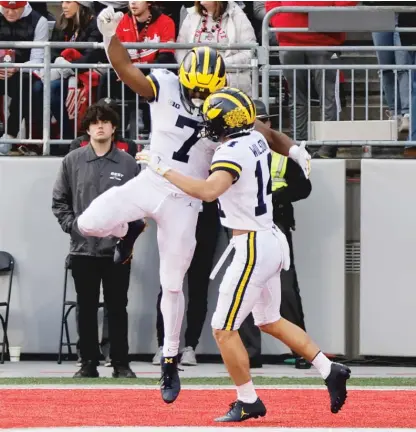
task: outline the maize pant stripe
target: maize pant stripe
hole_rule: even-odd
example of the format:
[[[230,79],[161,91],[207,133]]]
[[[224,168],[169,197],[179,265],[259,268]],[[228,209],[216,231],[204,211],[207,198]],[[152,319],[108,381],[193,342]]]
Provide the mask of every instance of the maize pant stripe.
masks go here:
[[[255,265],[256,259],[256,232],[249,232],[247,240],[247,257],[245,266],[236,288],[230,308],[224,325],[223,330],[229,331],[233,330],[234,324],[243,300],[245,292],[250,280]]]

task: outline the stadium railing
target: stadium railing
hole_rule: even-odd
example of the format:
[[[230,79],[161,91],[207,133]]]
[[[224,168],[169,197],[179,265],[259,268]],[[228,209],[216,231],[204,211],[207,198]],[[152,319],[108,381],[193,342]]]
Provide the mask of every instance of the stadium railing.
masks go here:
[[[331,46],[327,47],[317,46],[286,46],[282,47],[270,45],[269,37],[270,33],[283,32],[311,32],[310,28],[269,28],[270,20],[273,15],[280,12],[311,13],[327,12],[360,14],[364,11],[411,12],[416,12],[416,7],[367,7],[359,6],[355,7],[280,7],[267,12],[262,24],[262,44],[208,44],[221,51],[230,50],[249,50],[251,54],[250,64],[227,66],[227,71],[247,70],[251,72],[253,98],[261,97],[268,108],[272,99],[270,93],[271,77],[278,77],[278,94],[276,98],[279,112],[278,129],[284,130],[285,113],[282,107],[284,74],[286,70],[295,71],[308,70],[308,84],[311,82],[311,73],[314,69],[327,70],[334,69],[350,73],[350,106],[343,109],[342,116],[338,109],[337,121],[341,122],[345,117],[345,112],[350,111],[349,121],[353,122],[357,120],[355,97],[357,87],[363,83],[355,77],[360,73],[365,75],[364,83],[364,115],[361,120],[371,122],[369,112],[376,107],[370,102],[369,91],[369,75],[377,71],[380,75],[378,90],[378,102],[379,120],[383,121],[383,76],[380,72],[384,70],[393,70],[395,74],[403,70],[408,71],[409,87],[409,102],[412,97],[412,71],[416,69],[416,65],[343,64],[323,65],[275,65],[270,63],[270,53],[284,51],[321,51],[325,50],[344,53],[349,52],[398,51],[416,51],[416,46]],[[63,65],[56,65],[51,62],[51,48],[103,49],[103,43],[67,43],[49,42],[45,43],[23,42],[16,43],[0,41],[0,48],[44,48],[45,52],[44,64],[31,64],[30,70],[44,69],[44,78],[42,139],[33,139],[29,124],[28,138],[21,138],[2,140],[2,143],[19,144],[35,144],[43,146],[43,155],[50,155],[50,145],[70,144],[71,140],[62,140],[62,126],[59,138],[51,138],[51,86],[51,69],[61,69]],[[372,145],[383,146],[415,146],[416,142],[388,138],[386,141],[380,140],[340,139],[332,140],[328,139],[308,140],[309,145],[359,146],[368,148]],[[195,45],[178,43],[158,44],[150,43],[140,44],[123,44],[128,48],[158,48],[190,49]],[[80,64],[71,66],[77,79],[80,70],[111,69],[111,64]],[[178,64],[135,64],[141,69],[157,68],[177,68]],[[350,23],[356,21],[350,19],[340,31],[372,31],[371,24],[360,30],[353,26],[349,27]],[[149,141],[141,136],[137,121],[134,135],[138,144],[147,145]],[[311,93],[309,89],[308,100],[308,124],[311,128],[313,107]],[[78,99],[75,98],[74,138],[77,136],[78,108]],[[400,28],[394,27],[384,31],[416,32],[416,28]],[[12,67],[29,69],[27,65],[12,63],[2,64],[6,69]],[[396,83],[395,88],[395,104],[397,112],[398,87]],[[319,117],[323,119],[325,105],[321,103]],[[125,114],[122,108],[122,132],[124,136]],[[136,118],[139,112],[139,99],[136,95]],[[92,88],[90,84],[89,101],[92,102]],[[6,112],[7,101],[4,97],[4,108]],[[20,109],[20,125],[22,122],[22,109]],[[123,96],[120,105],[125,106]],[[56,121],[62,125],[62,117]],[[30,94],[30,108],[31,110],[32,94]],[[413,108],[410,103],[410,117]],[[296,111],[296,103],[292,109]],[[372,154],[367,151],[364,155]]]
[[[44,70],[43,81],[44,85],[43,98],[43,118],[42,139],[31,139],[31,128],[29,128],[29,138],[2,139],[1,144],[35,144],[43,146],[43,155],[50,155],[50,145],[57,145],[68,144],[73,140],[51,139],[51,70],[66,68],[61,65],[51,62],[51,48],[65,49],[69,48],[84,49],[104,49],[103,43],[51,42],[42,43],[30,42],[0,42],[0,49],[11,49],[18,48],[23,49],[44,48],[44,64],[1,63],[3,68],[18,68],[20,72],[20,84],[22,80],[22,69],[29,70],[30,74],[37,70]],[[239,64],[227,65],[227,72],[246,70],[251,71],[252,81],[252,97],[259,98],[259,71],[257,57],[258,44],[210,44],[208,45],[221,51],[230,50],[249,50],[251,54],[250,64]],[[156,49],[166,48],[183,49],[191,49],[196,45],[192,44],[166,43],[124,43],[125,48]],[[78,80],[79,70],[97,70],[110,69],[112,65],[100,63],[96,64],[72,64],[67,69],[74,69],[74,77]],[[135,64],[135,67],[142,69],[164,68],[171,69],[177,69],[179,64]],[[74,121],[75,129],[74,137],[77,137],[78,101],[75,97],[75,116]],[[4,112],[7,113],[7,98],[4,98],[3,105]],[[139,144],[147,145],[149,140],[135,140]],[[90,75],[89,98],[90,104],[92,99],[91,88],[91,77]],[[30,116],[31,118],[32,95],[30,93]],[[22,122],[22,109],[20,109],[20,125]],[[5,133],[7,133],[7,121],[5,121]],[[126,120],[122,117],[122,125],[124,126]],[[56,119],[62,125],[62,115],[60,119]],[[33,82],[31,78],[30,85],[31,90]],[[61,91],[62,101],[63,105],[63,91]],[[124,107],[124,99],[120,103]],[[138,111],[138,96],[136,106]],[[5,85],[7,90],[7,79]],[[20,98],[23,96],[20,91]]]
[[[308,111],[309,129],[311,122],[311,98],[310,93],[311,71],[318,69],[325,71],[336,69],[339,76],[340,71],[349,72],[351,79],[350,117],[350,121],[355,122],[355,90],[357,86],[355,76],[360,70],[365,72],[365,90],[364,120],[370,122],[369,113],[369,73],[376,70],[380,76],[379,87],[379,120],[383,121],[383,75],[380,71],[393,70],[396,77],[395,94],[395,115],[397,115],[397,106],[398,96],[397,75],[398,71],[407,71],[409,82],[409,113],[411,118],[413,108],[411,103],[412,95],[412,71],[416,70],[416,65],[347,64],[317,65],[306,64],[282,65],[271,65],[268,60],[272,52],[293,51],[328,51],[341,53],[356,52],[393,51],[416,51],[416,46],[362,46],[276,46],[270,45],[270,34],[294,32],[299,33],[320,32],[316,27],[320,26],[323,32],[364,32],[379,31],[416,32],[416,28],[401,28],[394,25],[394,13],[403,12],[416,12],[416,7],[398,6],[373,6],[331,7],[278,7],[267,12],[262,23],[262,42],[259,48],[258,57],[261,64],[262,86],[262,99],[268,108],[270,99],[270,77],[277,74],[279,78],[279,88],[282,89],[282,77],[286,71],[291,71],[296,75],[296,71],[307,70],[308,74],[309,93],[308,98]],[[347,19],[332,20],[338,23],[342,22],[339,27],[335,27],[333,22],[327,21],[323,18],[321,23],[314,22],[315,28],[278,28],[270,27],[271,18],[276,14],[285,12],[296,13],[308,13],[310,19],[310,14],[329,13],[335,19],[337,13]],[[381,140],[339,139],[333,140],[329,139],[316,141],[309,139],[306,143],[311,146],[329,145],[342,147],[357,146],[363,147],[363,157],[371,156],[371,146],[416,146],[416,141],[401,141],[397,139]],[[383,13],[390,23],[380,23],[378,17],[374,16],[367,21],[361,15],[366,13]],[[280,109],[279,122],[279,129],[282,129],[282,109]],[[320,118],[324,118],[324,104],[321,108]],[[364,22],[362,27],[358,25],[360,18]],[[340,122],[340,111],[338,110],[337,121]],[[279,105],[281,106],[282,100],[280,92],[279,97]],[[296,109],[295,103],[292,110]]]

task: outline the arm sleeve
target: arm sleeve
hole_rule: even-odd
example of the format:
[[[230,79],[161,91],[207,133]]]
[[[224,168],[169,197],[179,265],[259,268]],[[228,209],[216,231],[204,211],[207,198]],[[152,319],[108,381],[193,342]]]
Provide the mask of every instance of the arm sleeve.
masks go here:
[[[34,38],[34,42],[47,42],[49,38],[49,31],[48,22],[45,17],[41,17],[38,22],[35,29]],[[25,62],[25,64],[36,63],[44,63],[44,49],[40,48],[32,48],[29,61]]]
[[[52,206],[52,211],[59,223],[62,229],[66,233],[71,233],[72,228],[75,218],[72,205],[72,193],[69,181],[68,174],[67,159],[65,158],[62,163],[53,189]]]
[[[233,19],[235,27],[238,32],[238,37],[236,42],[242,44],[256,44],[257,40],[255,34],[254,29],[247,17],[245,13],[238,7],[236,7],[236,12]],[[251,55],[250,50],[241,50],[227,57],[223,57],[226,65],[246,64],[250,63]]]
[[[174,21],[169,17],[168,16],[164,16],[163,23],[160,34],[160,43],[175,42],[175,33],[176,35],[175,25]],[[174,53],[174,48],[170,49],[160,49],[159,51],[160,53],[167,52]]]
[[[55,23],[50,40],[52,42],[62,42],[64,39],[62,31],[58,29],[56,24]],[[54,62],[56,58],[60,56],[62,49],[58,48],[51,48],[51,62]]]
[[[87,35],[86,39],[81,42],[102,42],[102,36],[99,30],[98,30],[96,18],[93,18],[90,23],[87,30]],[[97,62],[97,60],[100,56],[100,49],[85,49],[83,53],[82,57],[72,62],[74,64],[93,63]],[[77,41],[80,42],[82,41]]]
[[[190,29],[191,23],[191,18],[190,14],[187,14],[180,28],[177,39],[177,43],[187,43],[188,41],[188,30]],[[187,52],[187,50],[176,50],[175,56],[178,63],[179,64],[181,63],[185,56]]]
[[[212,162],[210,170],[212,174],[217,171],[224,171],[228,172],[232,175],[234,179],[233,183],[236,183],[240,177],[242,170],[242,165],[233,146],[233,142],[230,142],[219,147],[215,153]]]

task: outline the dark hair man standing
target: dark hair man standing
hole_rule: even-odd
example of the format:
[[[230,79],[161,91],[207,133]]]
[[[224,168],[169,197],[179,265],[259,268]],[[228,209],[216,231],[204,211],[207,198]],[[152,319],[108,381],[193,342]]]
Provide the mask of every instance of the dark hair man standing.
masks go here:
[[[95,198],[110,188],[123,185],[138,174],[139,169],[134,158],[125,152],[119,150],[113,143],[113,137],[119,121],[118,115],[108,105],[96,104],[89,107],[83,120],[83,128],[88,134],[90,138],[89,144],[70,152],[63,160],[53,191],[52,210],[64,232],[71,234],[70,251],[72,263],[72,273],[77,294],[77,302],[79,306],[79,342],[82,361],[82,367],[73,377],[98,377],[97,365],[98,361],[98,329],[97,316],[101,282],[103,286],[104,298],[108,311],[110,354],[114,370],[113,377],[136,378],[129,366],[128,355],[128,323],[127,308],[130,273],[130,261],[123,264],[113,262],[116,245],[119,239],[115,237],[98,238],[82,236],[77,226],[77,218]]]

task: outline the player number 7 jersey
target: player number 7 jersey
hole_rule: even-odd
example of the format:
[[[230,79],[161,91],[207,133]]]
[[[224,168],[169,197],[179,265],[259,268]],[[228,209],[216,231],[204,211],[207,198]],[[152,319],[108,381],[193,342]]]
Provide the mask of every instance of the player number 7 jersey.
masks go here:
[[[222,224],[231,229],[235,229],[257,231],[271,229],[273,225],[272,190],[271,179],[271,166],[272,154],[264,136],[258,132],[254,131],[248,135],[233,139],[219,146],[214,155],[211,167],[212,172],[223,170],[231,173],[234,178],[233,184],[219,199],[220,215]]]
[[[150,102],[152,129],[150,148],[151,153],[156,154],[175,170],[185,175],[204,179],[208,177],[210,165],[216,145],[208,139],[199,137],[202,117],[190,114],[185,108],[181,99],[179,79],[176,75],[165,69],[154,69],[147,77],[153,89],[155,96]],[[184,194],[180,190],[163,178],[159,178],[159,181],[165,183],[164,187],[172,189],[177,193]]]

